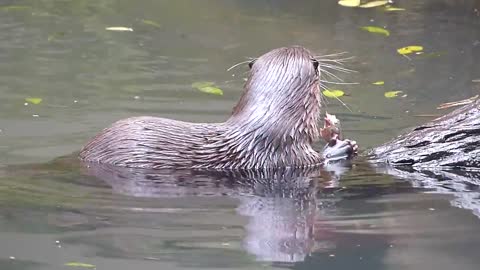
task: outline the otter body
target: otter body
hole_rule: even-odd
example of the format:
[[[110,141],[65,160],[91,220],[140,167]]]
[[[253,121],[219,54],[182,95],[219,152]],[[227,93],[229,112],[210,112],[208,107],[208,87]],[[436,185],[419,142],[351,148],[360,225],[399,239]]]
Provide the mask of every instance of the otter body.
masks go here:
[[[273,50],[263,55],[250,64],[251,69],[245,86],[245,90],[229,119],[223,123],[191,123],[155,117],[138,117],[118,121],[92,139],[79,153],[82,160],[128,167],[153,168],[250,169],[288,167],[306,167],[320,165],[323,160],[322,155],[313,149],[312,144],[319,139],[320,106],[321,94],[319,87],[319,65],[313,54],[303,47],[286,47]]]

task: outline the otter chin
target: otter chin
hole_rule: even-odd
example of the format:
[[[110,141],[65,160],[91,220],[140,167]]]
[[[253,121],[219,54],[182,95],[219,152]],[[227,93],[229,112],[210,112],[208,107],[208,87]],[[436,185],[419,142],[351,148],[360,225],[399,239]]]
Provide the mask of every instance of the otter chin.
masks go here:
[[[231,116],[223,123],[192,123],[150,116],[128,118],[117,122],[105,129],[84,146],[80,153],[80,158],[85,161],[119,166],[157,169],[166,168],[229,170],[230,169],[265,169],[291,167],[308,167],[321,165],[324,160],[323,155],[313,149],[312,144],[321,138],[319,132],[321,100],[319,63],[311,52],[303,47],[294,46],[275,49],[261,56],[249,64],[250,70],[244,91]],[[355,145],[348,143],[339,148],[340,154],[353,151]]]

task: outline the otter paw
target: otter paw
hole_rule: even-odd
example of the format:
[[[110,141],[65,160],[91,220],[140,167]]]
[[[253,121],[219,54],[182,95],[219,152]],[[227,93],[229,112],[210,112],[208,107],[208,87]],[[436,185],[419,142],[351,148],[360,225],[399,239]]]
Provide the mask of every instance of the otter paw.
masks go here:
[[[358,152],[358,146],[356,142],[351,140],[346,140],[332,139],[324,148],[323,153],[323,157],[327,163],[341,160],[345,160],[352,159]]]

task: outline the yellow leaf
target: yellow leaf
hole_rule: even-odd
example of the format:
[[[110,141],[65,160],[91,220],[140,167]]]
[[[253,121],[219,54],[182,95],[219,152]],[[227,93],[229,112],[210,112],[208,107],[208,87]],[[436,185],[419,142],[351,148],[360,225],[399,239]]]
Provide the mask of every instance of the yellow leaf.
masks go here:
[[[344,91],[340,90],[325,90],[322,92],[324,96],[331,98],[337,98],[345,95]]]
[[[382,34],[386,36],[389,36],[390,34],[391,33],[387,30],[383,28],[374,26],[364,26],[360,28],[360,29],[373,33]]]
[[[106,30],[113,31],[130,31],[130,32],[134,30],[132,28],[117,26],[119,27],[106,27]]]
[[[25,101],[29,103],[34,104],[36,105],[41,103],[42,102],[42,98],[25,98]]]
[[[377,81],[372,83],[374,85],[383,85],[386,83],[383,81]]]
[[[390,92],[385,92],[384,95],[386,98],[394,98],[398,96],[400,94],[404,92],[402,91],[388,91]]]
[[[150,20],[142,20],[142,24],[143,23],[147,25],[153,26],[157,28],[161,28],[162,26],[158,23],[154,21]]]
[[[397,52],[402,55],[410,54],[411,53],[415,52],[419,52],[423,50],[423,48],[424,47],[415,45],[413,46],[408,46],[397,49]]]
[[[347,7],[356,7],[360,5],[360,0],[340,0],[338,3],[339,5]]]
[[[223,95],[223,91],[219,88],[215,86],[213,82],[196,82],[192,84],[192,88],[194,88],[202,92],[217,95]]]
[[[76,262],[68,262],[70,263],[65,263],[65,266],[75,267],[90,268],[95,268],[96,266],[91,264]]]
[[[360,5],[361,8],[371,8],[381,6],[388,4],[388,1],[382,0],[380,1],[374,1],[370,2]]]
[[[393,6],[389,6],[385,8],[385,11],[390,11],[388,12],[395,11],[403,11],[407,10],[403,8],[391,7]]]

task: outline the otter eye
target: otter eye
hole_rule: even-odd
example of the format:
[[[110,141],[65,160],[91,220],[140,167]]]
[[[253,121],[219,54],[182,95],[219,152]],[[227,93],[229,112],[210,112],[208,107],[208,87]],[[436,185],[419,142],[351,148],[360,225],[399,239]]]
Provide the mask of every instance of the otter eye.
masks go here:
[[[253,60],[249,62],[248,65],[250,69],[251,69],[255,61],[256,60]]]
[[[316,59],[312,59],[315,70],[318,70],[319,64],[319,63]]]

